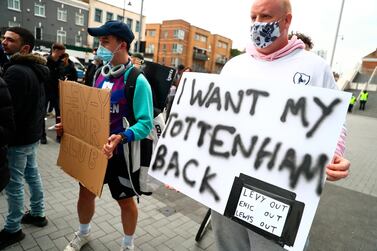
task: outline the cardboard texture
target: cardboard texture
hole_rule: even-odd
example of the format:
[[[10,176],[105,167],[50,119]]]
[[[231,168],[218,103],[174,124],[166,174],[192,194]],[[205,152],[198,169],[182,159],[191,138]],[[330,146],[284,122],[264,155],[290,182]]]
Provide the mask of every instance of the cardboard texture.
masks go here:
[[[106,90],[89,87],[70,81],[60,81],[60,98],[61,120],[63,124],[64,132],[62,137],[58,160],[57,164],[68,174],[79,181],[83,185],[97,196],[101,195],[107,164],[107,158],[102,152],[102,146],[106,143],[109,136],[110,112],[110,92]]]

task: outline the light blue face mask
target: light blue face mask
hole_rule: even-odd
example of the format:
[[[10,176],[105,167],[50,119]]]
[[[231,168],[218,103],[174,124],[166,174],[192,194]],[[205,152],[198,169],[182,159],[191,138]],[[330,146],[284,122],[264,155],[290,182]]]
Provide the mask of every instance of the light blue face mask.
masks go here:
[[[99,45],[99,46],[96,53],[98,57],[99,57],[106,63],[112,62],[111,61],[114,56],[114,55],[118,50],[120,46],[120,43],[117,48],[116,48],[114,52],[113,52],[106,48],[101,45]]]

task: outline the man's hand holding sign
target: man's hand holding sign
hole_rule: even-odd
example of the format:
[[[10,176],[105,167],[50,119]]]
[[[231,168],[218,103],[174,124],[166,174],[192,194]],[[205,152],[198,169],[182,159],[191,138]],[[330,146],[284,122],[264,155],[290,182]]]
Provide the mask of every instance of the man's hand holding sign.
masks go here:
[[[337,156],[330,165],[345,116],[349,98],[346,93],[320,88],[301,86],[295,86],[279,81],[267,81],[257,77],[243,77],[196,73],[183,75],[167,125],[156,148],[149,174],[220,213],[238,222],[289,249],[300,250],[304,246],[319,200],[326,174],[330,180],[336,180],[346,175],[349,165],[347,161]]]

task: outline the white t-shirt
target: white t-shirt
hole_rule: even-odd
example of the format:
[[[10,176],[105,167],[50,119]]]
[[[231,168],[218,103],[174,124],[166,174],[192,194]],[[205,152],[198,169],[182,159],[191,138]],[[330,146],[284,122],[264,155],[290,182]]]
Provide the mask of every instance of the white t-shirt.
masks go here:
[[[272,61],[268,61],[257,59],[246,53],[233,58],[225,65],[221,72],[221,75],[229,75],[246,76],[251,74],[258,79],[269,81],[277,81],[283,84],[294,84],[309,85],[333,89],[337,89],[333,75],[329,66],[323,59],[316,55],[303,49],[298,49],[293,52],[281,58]]]

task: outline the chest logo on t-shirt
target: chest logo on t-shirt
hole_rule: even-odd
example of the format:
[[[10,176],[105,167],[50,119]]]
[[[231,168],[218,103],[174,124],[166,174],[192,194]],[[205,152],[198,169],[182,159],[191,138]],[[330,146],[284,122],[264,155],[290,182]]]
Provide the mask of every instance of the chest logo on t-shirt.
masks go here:
[[[297,72],[296,72],[293,78],[294,85],[295,84],[300,84],[307,85],[310,81],[311,77],[308,75],[303,73]]]

